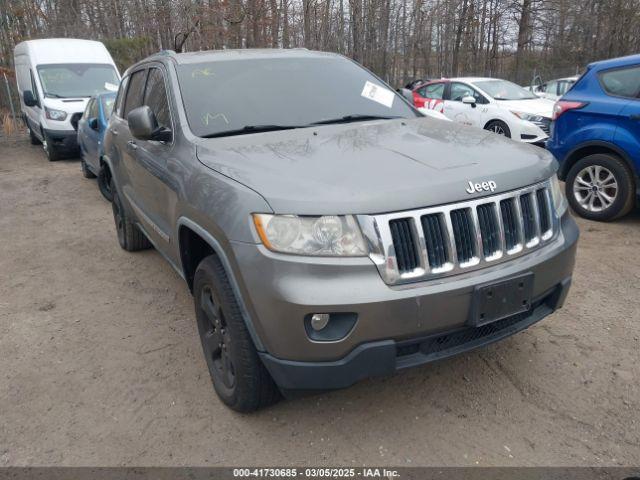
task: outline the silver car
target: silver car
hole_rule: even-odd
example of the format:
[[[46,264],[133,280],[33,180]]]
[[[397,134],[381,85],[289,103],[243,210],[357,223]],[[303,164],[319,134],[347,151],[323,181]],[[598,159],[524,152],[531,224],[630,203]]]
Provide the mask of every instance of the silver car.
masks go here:
[[[528,327],[562,306],[571,282],[578,231],[557,182],[555,160],[543,149],[524,145],[486,131],[424,117],[380,79],[352,61],[339,55],[295,49],[226,51],[179,54],[164,52],[141,61],[125,72],[105,139],[105,160],[112,174],[113,210],[120,245],[129,252],[154,246],[186,281],[194,296],[197,323],[214,388],[224,403],[238,411],[251,411],[274,402],[282,394],[346,387],[368,376],[385,375],[494,342]]]

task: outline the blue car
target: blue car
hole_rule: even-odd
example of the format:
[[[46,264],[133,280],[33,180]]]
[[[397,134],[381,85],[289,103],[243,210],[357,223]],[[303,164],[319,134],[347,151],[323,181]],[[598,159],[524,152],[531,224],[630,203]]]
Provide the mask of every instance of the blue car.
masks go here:
[[[110,188],[111,175],[108,167],[104,167],[102,161],[104,136],[115,100],[116,92],[109,92],[93,96],[89,101],[81,118],[78,123],[78,129],[77,138],[80,149],[82,171],[85,178],[98,178],[98,185],[102,194],[108,201],[112,201],[112,194]]]
[[[555,105],[550,139],[546,145],[560,163],[559,177],[566,182],[566,195],[575,212],[588,219],[606,221],[621,217],[632,209],[640,195],[640,54],[592,63],[574,85]]]

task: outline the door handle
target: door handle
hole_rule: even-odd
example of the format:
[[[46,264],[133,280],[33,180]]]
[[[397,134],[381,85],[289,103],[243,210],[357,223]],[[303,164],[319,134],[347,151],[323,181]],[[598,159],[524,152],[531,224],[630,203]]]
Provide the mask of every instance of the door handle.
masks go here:
[[[133,150],[133,151],[137,150],[138,146],[137,145],[133,140],[129,140],[127,143],[127,147],[129,150]]]
[[[633,114],[628,117],[632,120],[639,121],[640,121],[640,114]]]
[[[112,128],[110,128],[110,133],[114,135],[115,136],[119,135],[118,134],[118,131],[116,129]]]

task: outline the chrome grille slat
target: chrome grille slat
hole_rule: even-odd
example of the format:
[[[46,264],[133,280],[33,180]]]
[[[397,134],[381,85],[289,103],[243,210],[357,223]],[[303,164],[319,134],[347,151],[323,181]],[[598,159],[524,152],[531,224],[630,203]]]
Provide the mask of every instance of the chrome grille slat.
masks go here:
[[[546,181],[529,187],[497,195],[436,207],[377,215],[362,215],[358,216],[371,249],[370,255],[387,284],[400,284],[452,275],[493,265],[525,254],[550,242],[558,232],[559,219],[555,215],[550,192],[550,182]]]

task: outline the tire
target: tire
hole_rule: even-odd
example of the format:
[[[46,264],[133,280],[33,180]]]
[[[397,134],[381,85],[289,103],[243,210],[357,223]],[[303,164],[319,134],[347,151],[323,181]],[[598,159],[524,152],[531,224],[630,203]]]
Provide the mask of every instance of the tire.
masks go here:
[[[30,140],[31,145],[41,145],[42,143],[35,135],[32,130],[31,127],[28,127]]]
[[[566,196],[573,210],[579,215],[590,220],[601,221],[610,221],[621,217],[630,212],[634,205],[635,191],[633,176],[624,162],[617,155],[606,153],[597,153],[582,158],[572,166],[567,175],[565,185]]]
[[[89,169],[83,157],[80,159],[82,173],[84,178],[91,179],[96,178],[95,174]]]
[[[100,192],[107,201],[112,202],[113,198],[111,180],[111,174],[109,169],[106,165],[102,165],[98,174],[97,181]]]
[[[205,358],[214,388],[220,399],[230,408],[239,412],[248,412],[257,410],[277,402],[280,398],[280,392],[259,357],[246,326],[224,268],[217,256],[212,255],[203,259],[196,270],[194,278],[194,299],[197,323]]]
[[[504,136],[511,139],[511,133],[509,128],[505,122],[498,120],[492,120],[483,129],[488,130],[500,135]]]
[[[51,145],[45,135],[42,144],[48,159],[51,162],[59,160],[61,156],[57,149]]]
[[[125,250],[130,252],[152,248],[152,245],[142,231],[131,221],[123,207],[122,203],[117,194],[112,181],[111,186],[113,193],[114,191],[112,206],[118,241],[121,247]]]

